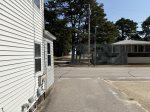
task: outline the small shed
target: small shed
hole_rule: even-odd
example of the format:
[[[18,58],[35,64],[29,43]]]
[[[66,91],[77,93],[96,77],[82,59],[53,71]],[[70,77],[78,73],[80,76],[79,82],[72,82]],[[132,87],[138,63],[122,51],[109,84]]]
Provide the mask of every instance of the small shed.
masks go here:
[[[46,88],[49,89],[49,88],[54,82],[54,58],[53,54],[54,56],[53,51],[53,40],[56,40],[56,37],[46,30],[44,30],[44,43],[43,41],[44,45],[44,63],[45,61],[44,65],[44,69],[46,76],[46,83],[47,81],[46,86]]]
[[[124,41],[120,41],[112,44],[112,53],[119,53],[120,57],[121,58],[122,58],[121,64],[150,64],[150,42],[146,41],[129,40],[122,40]]]

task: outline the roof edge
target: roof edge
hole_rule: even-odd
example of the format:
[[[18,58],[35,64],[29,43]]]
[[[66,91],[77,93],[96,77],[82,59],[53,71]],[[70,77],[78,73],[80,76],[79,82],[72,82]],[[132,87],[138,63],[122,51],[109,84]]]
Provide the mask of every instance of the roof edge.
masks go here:
[[[51,38],[51,39],[56,40],[56,37],[48,31],[46,30],[44,30],[44,37]]]
[[[111,44],[112,45],[150,45],[150,42],[149,41],[145,41],[135,40],[121,40],[123,41],[119,41]]]

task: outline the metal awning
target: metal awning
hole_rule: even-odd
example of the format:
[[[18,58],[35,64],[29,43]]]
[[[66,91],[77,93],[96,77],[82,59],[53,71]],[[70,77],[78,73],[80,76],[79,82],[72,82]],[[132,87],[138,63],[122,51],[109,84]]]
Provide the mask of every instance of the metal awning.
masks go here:
[[[124,41],[120,41],[112,44],[113,45],[150,45],[150,42],[148,41],[144,41],[130,40],[122,40]]]

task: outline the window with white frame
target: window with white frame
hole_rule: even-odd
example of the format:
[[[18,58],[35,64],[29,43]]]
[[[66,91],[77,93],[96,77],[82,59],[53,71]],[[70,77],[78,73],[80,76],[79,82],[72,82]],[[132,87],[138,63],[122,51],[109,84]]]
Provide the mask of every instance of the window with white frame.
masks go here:
[[[48,66],[51,66],[51,52],[50,43],[47,43],[47,56],[48,62]]]
[[[41,71],[41,44],[37,43],[35,43],[35,72],[37,72]]]
[[[34,2],[39,9],[40,7],[40,0],[34,0]]]

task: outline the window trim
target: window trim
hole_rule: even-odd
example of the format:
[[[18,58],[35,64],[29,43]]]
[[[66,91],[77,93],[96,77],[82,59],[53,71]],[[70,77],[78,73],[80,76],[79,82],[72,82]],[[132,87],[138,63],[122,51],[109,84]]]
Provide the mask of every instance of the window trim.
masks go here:
[[[33,69],[35,69],[35,73],[41,72],[42,70],[42,59],[41,48],[41,43],[39,42],[34,42],[34,64],[35,68]],[[35,44],[36,44],[40,45],[40,57],[36,56],[35,53],[36,55],[35,50]],[[41,60],[40,63],[41,66],[39,71],[36,71],[36,65],[35,64],[37,59],[40,59]]]

